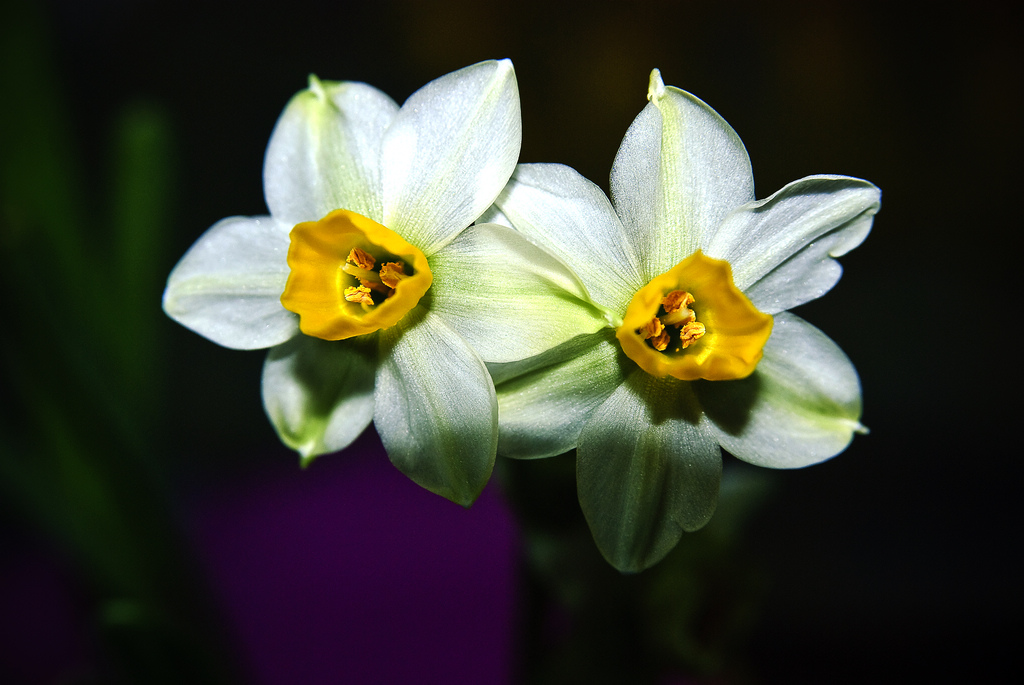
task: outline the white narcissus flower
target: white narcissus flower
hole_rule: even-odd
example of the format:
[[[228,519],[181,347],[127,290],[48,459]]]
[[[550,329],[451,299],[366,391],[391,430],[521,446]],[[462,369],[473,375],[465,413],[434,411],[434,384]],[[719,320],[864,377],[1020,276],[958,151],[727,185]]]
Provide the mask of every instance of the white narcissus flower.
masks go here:
[[[310,80],[310,87],[290,100],[274,129],[266,154],[263,183],[270,216],[227,218],[212,226],[171,271],[163,304],[170,317],[215,342],[236,349],[270,348],[263,371],[262,392],[265,409],[281,439],[308,459],[347,447],[373,420],[392,462],[418,484],[466,506],[476,498],[491,474],[497,441],[497,407],[493,385],[482,360],[459,331],[482,326],[495,335],[509,335],[509,319],[475,294],[491,287],[466,268],[458,247],[469,235],[482,250],[500,254],[506,242],[535,249],[511,229],[470,226],[494,200],[515,168],[521,141],[519,98],[512,64],[507,60],[480,63],[438,78],[412,95],[401,108],[383,93],[363,83]]]
[[[657,69],[651,74],[647,105],[627,131],[611,169],[611,203],[594,184],[562,165],[520,165],[486,219],[508,224],[562,261],[586,291],[567,292],[558,302],[568,321],[574,310],[590,306],[603,312],[607,323],[598,330],[586,330],[531,360],[491,367],[498,389],[500,429],[499,454],[524,458],[547,457],[577,448],[578,497],[598,546],[609,561],[622,571],[637,571],[656,563],[677,543],[682,533],[703,527],[715,509],[721,473],[721,448],[754,465],[792,469],[824,461],[845,449],[860,426],[861,396],[857,373],[843,352],[817,329],[786,310],[825,294],[838,280],[842,269],[834,259],[859,245],[867,235],[880,202],[880,191],[867,181],[841,176],[814,176],[795,181],[764,200],[755,200],[750,162],[738,135],[715,111],[689,93],[664,85]]]

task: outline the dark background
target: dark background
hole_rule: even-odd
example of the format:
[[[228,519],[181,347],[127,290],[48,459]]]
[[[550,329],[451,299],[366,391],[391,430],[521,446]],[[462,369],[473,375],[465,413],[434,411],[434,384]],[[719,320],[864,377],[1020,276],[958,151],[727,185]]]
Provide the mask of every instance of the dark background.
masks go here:
[[[689,90],[713,106],[738,131],[751,155],[759,198],[806,174],[835,173],[867,178],[883,189],[882,210],[866,243],[843,259],[844,277],[827,297],[797,310],[841,345],[859,369],[864,390],[864,423],[872,430],[834,460],[806,470],[769,474],[774,494],[745,532],[744,555],[757,567],[765,589],[742,653],[752,682],[904,682],[908,677],[996,682],[1020,636],[1017,493],[1022,477],[1008,431],[1019,388],[1016,330],[1021,134],[1020,11],[983,3],[911,13],[894,3],[496,2],[310,2],[54,0],[27,12],[40,58],[57,80],[2,95],[40,103],[40,115],[63,122],[65,159],[82,180],[80,206],[92,215],[81,241],[100,272],[111,240],[103,219],[114,173],[110,150],[124,112],[144,111],[165,135],[165,198],[153,231],[151,270],[133,293],[154,310],[148,337],[135,341],[130,325],[115,333],[128,348],[145,347],[150,421],[133,444],[168,511],[202,586],[207,562],[194,549],[224,548],[215,533],[219,502],[243,502],[255,482],[268,493],[346,486],[345,454],[327,457],[299,475],[296,456],[278,444],[259,402],[261,354],[226,351],[163,318],[157,310],[166,273],[204,229],[226,215],[265,213],[261,183],[262,154],[278,113],[308,77],[369,82],[401,103],[417,86],[481,59],[510,57],[516,66],[523,112],[522,161],[567,163],[607,189],[608,170],[623,133],[645,103],[648,72],[658,66],[666,83]],[[107,643],[90,629],[96,573],[82,570],[81,554],[14,478],[0,494],[1,553],[9,635],[24,634],[27,614],[40,657],[16,655],[17,637],[0,643],[11,682],[94,682],[110,669]],[[7,272],[4,393],[13,395],[4,425],[4,459],[31,463],[39,441],[19,371],[23,364],[91,444],[103,441],[103,422],[92,418],[89,384],[67,381],[61,361],[24,362],[40,352],[24,278]],[[441,529],[492,522],[502,533],[487,551],[505,569],[517,537],[491,488],[484,503],[462,513],[424,502]],[[26,271],[45,281],[51,261],[13,228],[4,238],[5,256],[35,258]],[[17,583],[53,576],[36,594],[73,618],[43,622]],[[372,664],[353,664],[345,677],[309,667],[307,682],[374,682]],[[323,516],[363,517],[360,530],[378,525],[356,496]],[[264,645],[229,609],[225,642]],[[453,578],[475,563],[471,547],[430,551],[451,561]],[[491,672],[478,672],[466,682],[510,682],[500,653]],[[369,435],[350,450],[381,463],[380,448]],[[514,606],[516,586],[509,571],[492,590]],[[327,531],[309,544],[349,546]],[[350,576],[326,569],[321,582],[352,582]],[[58,334],[74,349],[76,328]],[[299,591],[283,577],[280,593]],[[286,552],[265,541],[268,556]],[[361,495],[373,500],[372,477]]]

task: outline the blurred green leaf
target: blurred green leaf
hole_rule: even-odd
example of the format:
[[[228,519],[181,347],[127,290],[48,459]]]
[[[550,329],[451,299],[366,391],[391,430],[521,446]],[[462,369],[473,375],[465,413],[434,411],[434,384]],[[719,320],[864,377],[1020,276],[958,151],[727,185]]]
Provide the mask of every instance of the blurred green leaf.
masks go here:
[[[0,284],[5,332],[0,338],[0,380],[13,408],[0,415],[0,493],[29,527],[45,535],[89,583],[114,682],[179,683],[183,682],[224,683],[238,681],[218,635],[216,617],[175,518],[164,474],[160,418],[162,351],[158,334],[165,245],[172,205],[173,146],[166,116],[154,105],[130,105],[122,111],[113,128],[107,187],[102,174],[83,175],[71,131],[71,114],[55,73],[47,28],[35,3],[9,2],[0,7],[0,87],[6,95],[0,114]]]
[[[112,341],[117,343],[116,358],[120,364],[125,395],[131,399],[139,419],[146,425],[153,421],[161,383],[159,360],[163,351],[158,334],[159,325],[163,320],[159,304],[165,278],[162,267],[167,237],[170,233],[173,159],[170,129],[165,113],[154,105],[135,104],[123,111],[115,131],[110,225],[113,231],[112,266],[109,283],[108,320],[128,323]]]

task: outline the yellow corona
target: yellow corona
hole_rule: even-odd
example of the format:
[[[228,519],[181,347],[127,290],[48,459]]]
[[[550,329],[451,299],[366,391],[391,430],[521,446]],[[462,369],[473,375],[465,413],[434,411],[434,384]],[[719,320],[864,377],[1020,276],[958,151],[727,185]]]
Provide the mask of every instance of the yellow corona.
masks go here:
[[[671,376],[683,380],[729,380],[743,378],[752,373],[762,355],[762,350],[770,335],[773,321],[771,316],[758,311],[746,296],[734,285],[728,262],[707,257],[698,251],[668,271],[656,277],[637,292],[627,309],[616,335],[624,352],[646,372],[657,377]]]
[[[287,258],[290,272],[281,300],[282,306],[300,316],[300,330],[307,335],[328,340],[339,340],[371,333],[394,325],[417,304],[432,284],[432,275],[426,258],[420,250],[386,227],[362,215],[346,210],[336,210],[318,221],[297,224],[290,233],[290,245]]]

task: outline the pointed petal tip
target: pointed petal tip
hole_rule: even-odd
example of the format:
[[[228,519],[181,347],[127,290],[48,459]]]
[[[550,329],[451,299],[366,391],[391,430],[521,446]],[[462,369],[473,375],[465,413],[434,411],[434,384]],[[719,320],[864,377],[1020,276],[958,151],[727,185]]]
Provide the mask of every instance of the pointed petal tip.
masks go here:
[[[173,320],[177,321],[176,312],[177,312],[176,301],[169,283],[165,287],[165,288],[161,297],[161,308],[164,313]]]
[[[651,72],[649,79],[649,85],[647,97],[649,101],[653,102],[656,100],[660,99],[664,96],[666,88],[658,68],[654,68]]]
[[[470,509],[480,497],[490,478],[474,487],[464,482],[465,487],[457,487],[450,484],[430,484],[421,482],[410,476],[413,481],[425,489],[465,509]],[[395,464],[401,472],[401,467]]]
[[[474,494],[469,494],[460,496],[458,495],[448,499],[454,503],[457,504],[463,508],[468,510],[474,505],[482,492],[482,489]]]
[[[316,459],[324,453],[323,449],[317,449],[318,445],[316,440],[308,440],[304,442],[300,442],[294,439],[286,439],[282,438],[282,442],[288,447],[298,453],[300,469],[306,470]]]
[[[513,64],[510,58],[504,58],[499,60],[494,60],[495,70],[495,76],[500,79],[510,79],[515,82],[516,78]]]
[[[316,74],[310,73],[308,76],[308,84],[307,89],[320,99],[326,98],[326,94],[321,80],[317,76]]]
[[[496,77],[503,77],[514,72],[514,67],[511,58],[504,58],[500,59],[489,59],[478,62],[457,71],[463,71],[484,68],[491,68]]]

